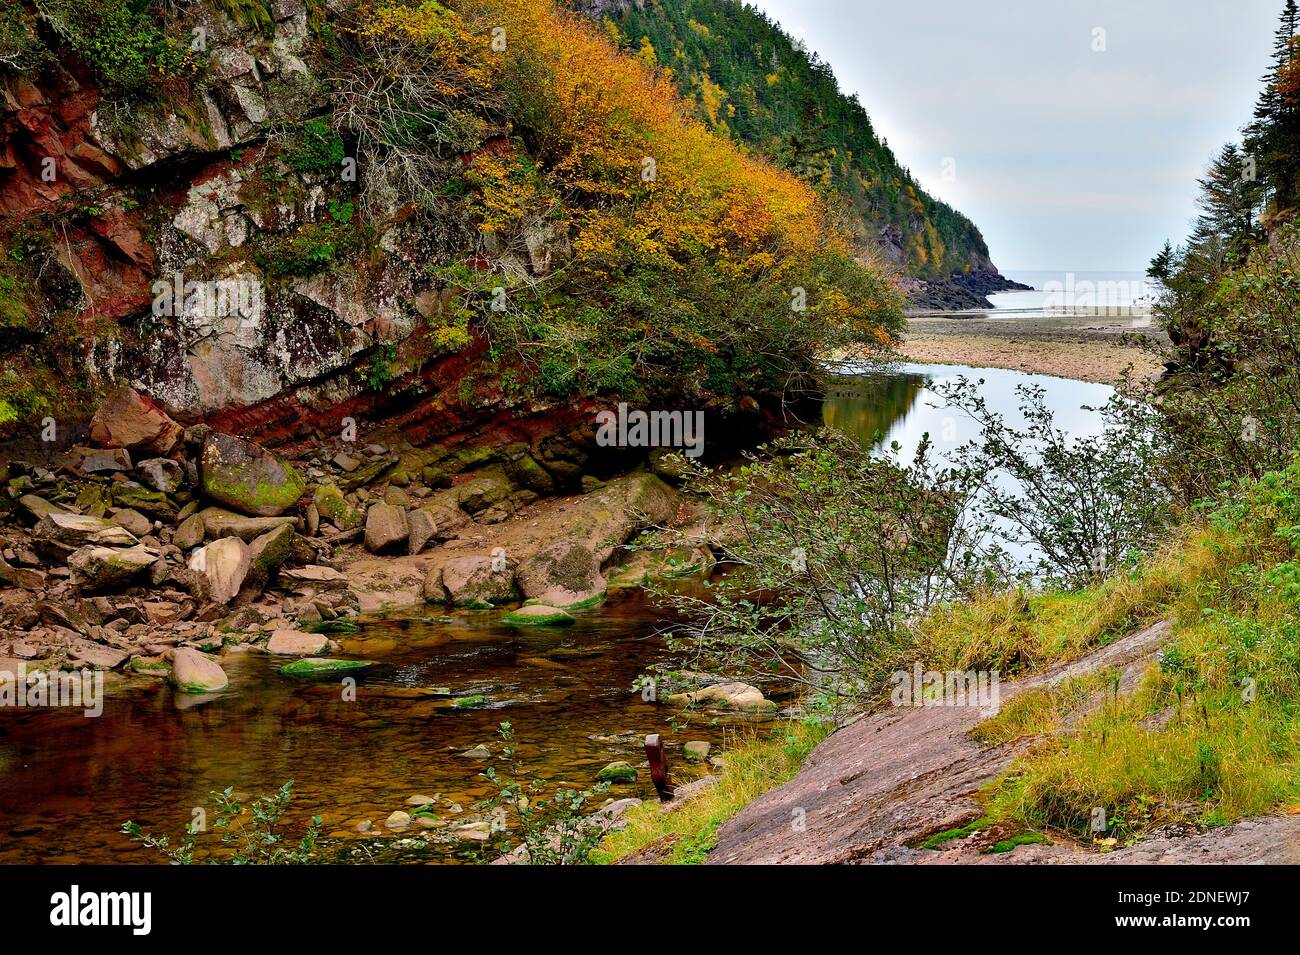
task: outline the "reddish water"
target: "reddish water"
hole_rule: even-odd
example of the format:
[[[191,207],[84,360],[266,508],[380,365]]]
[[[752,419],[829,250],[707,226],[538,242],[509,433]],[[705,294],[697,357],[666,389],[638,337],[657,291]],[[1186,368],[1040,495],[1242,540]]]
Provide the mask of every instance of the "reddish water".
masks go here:
[[[515,729],[519,754],[529,770],[544,779],[588,786],[599,768],[615,758],[641,764],[643,734],[660,731],[671,745],[697,738],[720,744],[724,729],[705,720],[673,733],[671,709],[642,701],[631,683],[664,650],[655,633],[660,617],[638,590],[614,599],[570,628],[521,630],[500,626],[498,613],[463,613],[448,619],[388,617],[371,623],[346,646],[347,654],[390,663],[390,669],[361,684],[358,702],[343,702],[338,683],[306,684],[281,677],[275,670],[284,661],[253,652],[223,656],[231,682],[229,691],[195,704],[153,678],[130,677],[110,686],[102,717],[86,718],[78,711],[2,710],[0,718],[0,862],[157,862],[159,857],[117,833],[125,819],[137,820],[147,832],[180,834],[196,807],[213,808],[208,793],[230,786],[243,793],[264,794],[293,778],[296,795],[285,818],[291,832],[313,813],[321,815],[330,840],[321,854],[330,860],[363,845],[373,853],[449,861],[466,856],[466,848],[439,845],[393,848],[397,841],[419,835],[415,828],[397,836],[383,833],[383,821],[413,794],[449,796],[467,811],[490,790],[480,773],[487,764],[456,755],[481,742],[498,751],[497,724],[508,720]],[[485,709],[452,710],[444,700],[375,698],[366,688],[448,686],[457,696],[482,692],[490,703]],[[647,770],[640,769],[638,783],[611,788],[609,796],[652,796]],[[363,837],[354,829],[361,819],[373,820],[377,832]],[[674,767],[683,777],[696,773],[678,759]],[[587,738],[631,732],[625,740]]]

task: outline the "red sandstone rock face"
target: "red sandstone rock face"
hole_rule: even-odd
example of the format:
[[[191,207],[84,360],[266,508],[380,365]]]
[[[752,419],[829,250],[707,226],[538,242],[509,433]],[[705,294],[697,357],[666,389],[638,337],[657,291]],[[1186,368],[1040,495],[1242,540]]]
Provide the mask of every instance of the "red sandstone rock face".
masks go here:
[[[57,64],[35,76],[7,76],[0,91],[6,111],[0,122],[0,212],[16,221],[53,210],[75,194],[104,187],[125,172],[125,165],[96,138],[90,119],[99,101],[99,91]],[[100,215],[81,220],[61,216],[52,252],[81,285],[84,302],[79,318],[84,325],[98,319],[117,320],[149,304],[148,288],[155,254],[143,234],[141,221],[116,205],[108,205]]]

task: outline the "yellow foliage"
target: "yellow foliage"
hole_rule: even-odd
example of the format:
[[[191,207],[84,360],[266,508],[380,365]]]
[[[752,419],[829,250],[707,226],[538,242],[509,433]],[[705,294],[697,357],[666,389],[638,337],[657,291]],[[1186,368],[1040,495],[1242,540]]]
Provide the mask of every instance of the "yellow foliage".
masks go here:
[[[648,36],[642,36],[640,46],[635,55],[636,60],[648,68],[654,69],[658,63],[656,51]]]

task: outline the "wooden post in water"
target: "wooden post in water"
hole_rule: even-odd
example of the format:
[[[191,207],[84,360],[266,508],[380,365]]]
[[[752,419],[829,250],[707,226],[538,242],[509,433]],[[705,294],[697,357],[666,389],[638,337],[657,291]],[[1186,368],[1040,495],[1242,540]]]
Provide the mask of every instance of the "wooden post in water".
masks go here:
[[[650,734],[645,737],[645,750],[648,758],[652,780],[662,802],[671,801],[674,795],[674,788],[670,782],[668,770],[664,753],[664,746],[660,734]]]

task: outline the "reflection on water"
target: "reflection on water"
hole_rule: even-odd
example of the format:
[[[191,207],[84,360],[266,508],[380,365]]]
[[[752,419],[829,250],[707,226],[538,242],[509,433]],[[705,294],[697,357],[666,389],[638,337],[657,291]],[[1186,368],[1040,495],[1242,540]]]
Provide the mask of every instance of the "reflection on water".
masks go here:
[[[1055,426],[1073,438],[1100,435],[1105,421],[1096,409],[1104,407],[1114,392],[1111,386],[1007,370],[909,363],[835,379],[823,408],[823,422],[857,439],[864,446],[889,451],[895,443],[899,446],[894,458],[900,464],[910,463],[922,439],[928,435],[936,461],[950,464],[956,450],[980,438],[980,431],[969,418],[947,406],[934,387],[963,379],[980,382],[979,389],[990,410],[999,414],[1012,428],[1023,429],[1026,423],[1020,411],[1019,386],[1041,386],[1045,391],[1044,404],[1053,414]],[[1003,547],[1020,566],[1030,570],[1042,555],[1034,545],[1014,539],[1019,536],[1007,522],[994,519]],[[994,479],[1003,490],[1014,491],[1017,483],[1007,474],[994,475]]]
[[[838,377],[829,385],[823,408],[823,424],[855,438],[865,447],[872,447],[891,430],[892,426],[913,408],[927,381],[925,374],[901,371]]]
[[[499,625],[500,612],[460,613],[448,618],[386,618],[372,623],[346,646],[348,654],[389,664],[376,678],[361,683],[355,703],[342,701],[339,683],[307,684],[283,678],[275,670],[284,661],[256,652],[223,655],[231,690],[200,704],[180,707],[181,698],[154,679],[128,676],[115,684],[99,719],[64,711],[0,710],[0,862],[158,862],[158,856],[135,847],[116,831],[129,817],[149,831],[179,834],[198,805],[213,811],[207,793],[230,786],[247,794],[267,793],[293,778],[296,795],[286,818],[292,830],[313,813],[323,815],[325,831],[352,840],[357,821],[371,818],[376,828],[412,794],[444,795],[470,812],[472,803],[489,795],[480,762],[457,755],[481,742],[499,750],[496,732],[500,721],[513,723],[520,758],[540,778],[587,786],[599,768],[617,758],[642,763],[644,734],[660,732],[671,748],[694,738],[720,744],[725,729],[702,718],[673,732],[670,709],[644,701],[630,690],[635,677],[664,650],[655,633],[661,617],[638,590],[616,598],[568,628],[520,630]],[[404,697],[411,687],[449,687],[457,696],[483,693],[491,708],[458,710],[442,699]],[[653,795],[647,771],[642,768],[636,784],[611,788],[611,797]],[[689,779],[696,771],[669,749],[675,775]],[[426,855],[451,860],[457,850],[435,846]]]
[[[1045,389],[1045,405],[1053,413],[1056,426],[1074,437],[1101,434],[1103,420],[1093,408],[1103,407],[1115,391],[1111,386],[1055,377],[998,369],[904,363],[885,370],[835,378],[823,407],[823,422],[857,439],[863,446],[888,448],[894,441],[900,445],[899,460],[909,461],[923,436],[928,434],[938,456],[946,461],[953,451],[979,437],[979,431],[968,418],[946,406],[933,387],[963,378],[981,382],[980,391],[991,410],[1002,415],[1009,425],[1020,428],[1023,424],[1016,387],[1038,385]]]

